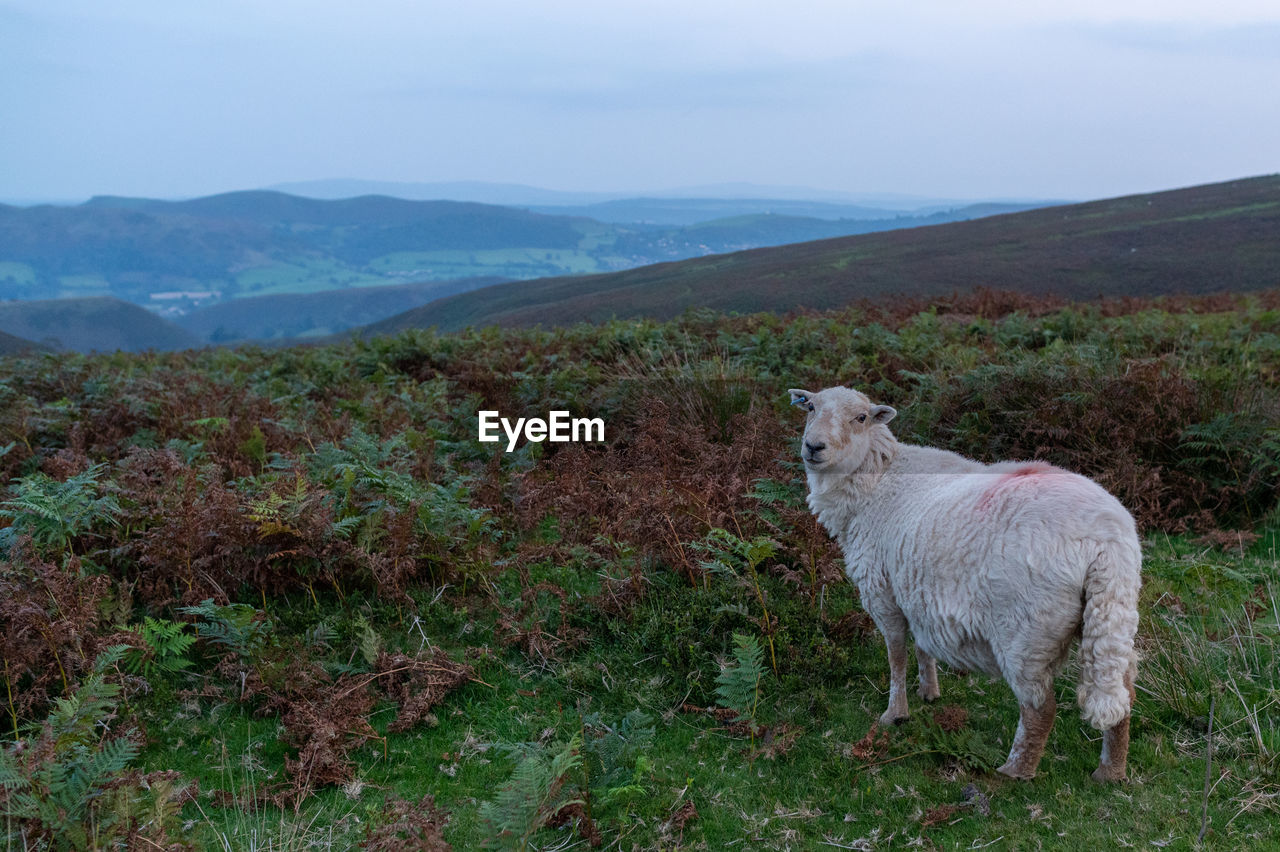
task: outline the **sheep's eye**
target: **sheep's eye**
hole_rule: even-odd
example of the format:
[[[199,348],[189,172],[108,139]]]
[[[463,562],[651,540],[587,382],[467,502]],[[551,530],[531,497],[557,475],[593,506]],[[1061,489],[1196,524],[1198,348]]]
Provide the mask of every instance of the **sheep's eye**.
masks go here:
[[[859,423],[865,422],[867,414],[866,416],[865,412],[864,414],[860,414],[856,419]]]
[[[813,412],[815,409],[814,405],[810,402],[807,407],[807,408],[809,412]]]

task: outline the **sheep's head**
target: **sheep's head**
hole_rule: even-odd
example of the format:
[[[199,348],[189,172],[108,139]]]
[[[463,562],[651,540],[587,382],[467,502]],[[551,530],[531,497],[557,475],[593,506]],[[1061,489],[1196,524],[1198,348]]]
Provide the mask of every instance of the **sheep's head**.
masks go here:
[[[886,426],[897,413],[891,406],[873,404],[864,394],[846,387],[839,386],[816,392],[799,389],[790,389],[791,402],[807,412],[801,452],[807,470],[817,473],[851,473],[863,468],[874,446],[892,442]]]

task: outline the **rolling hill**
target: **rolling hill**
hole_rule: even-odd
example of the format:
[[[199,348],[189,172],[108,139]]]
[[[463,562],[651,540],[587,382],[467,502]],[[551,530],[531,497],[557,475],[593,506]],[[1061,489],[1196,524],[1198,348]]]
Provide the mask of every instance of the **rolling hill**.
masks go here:
[[[141,307],[110,297],[83,298],[0,303],[0,330],[10,335],[37,341],[43,346],[80,352],[125,350],[136,352],[150,349],[160,351],[199,347],[202,343],[192,335]]]
[[[391,316],[446,296],[503,282],[501,278],[470,278],[450,281],[335,290],[306,294],[284,294],[237,299],[199,309],[174,319],[175,323],[205,342],[224,343],[248,340],[269,341],[330,335]]]
[[[938,295],[982,286],[1079,298],[1260,289],[1280,285],[1280,176],[1273,175],[1143,195],[1041,209],[942,225],[839,238],[656,265],[611,274],[510,283],[450,297],[367,327],[366,334],[390,333],[404,328],[433,326],[449,331],[471,325],[554,325],[628,317],[669,318],[693,307],[742,312],[832,308],[860,298]]]
[[[0,356],[20,354],[41,350],[46,348],[34,342],[0,331]]]
[[[730,209],[751,209],[747,215],[688,227],[608,224],[581,216],[553,215],[478,203],[443,201],[415,201],[379,196],[324,200],[254,190],[177,202],[103,196],[73,207],[43,206],[24,208],[0,205],[0,293],[10,298],[39,299],[112,295],[172,317],[203,307],[240,298],[481,277],[521,279],[622,270],[653,263],[793,241],[931,223],[939,218],[964,219],[997,211],[984,207],[867,219],[839,220],[761,213],[754,208],[727,208],[710,201],[689,201],[697,215],[707,219]]]

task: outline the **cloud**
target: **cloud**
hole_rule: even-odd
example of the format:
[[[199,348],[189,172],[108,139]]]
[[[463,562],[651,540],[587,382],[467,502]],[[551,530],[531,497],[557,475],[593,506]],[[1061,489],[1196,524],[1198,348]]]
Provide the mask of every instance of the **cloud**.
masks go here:
[[[1209,27],[1186,24],[1141,24],[1130,22],[1074,26],[1063,28],[1065,32],[1095,43],[1139,51],[1194,57],[1262,60],[1280,65],[1280,22],[1267,22],[1225,27]]]

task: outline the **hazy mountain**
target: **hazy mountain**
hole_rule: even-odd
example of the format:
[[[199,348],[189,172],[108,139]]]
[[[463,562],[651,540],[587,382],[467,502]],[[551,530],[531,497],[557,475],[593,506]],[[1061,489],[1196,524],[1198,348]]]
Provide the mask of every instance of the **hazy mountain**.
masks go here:
[[[351,179],[329,179],[276,184],[266,189],[317,199],[337,200],[366,195],[381,195],[420,201],[443,200],[462,201],[507,206],[524,207],[534,205],[580,205],[610,200],[635,193],[580,192],[553,190],[512,183],[492,183],[477,181],[428,182],[400,182]]]
[[[1031,199],[987,199],[981,202],[970,199],[943,198],[889,193],[860,193],[799,186],[781,186],[743,182],[708,184],[643,191],[628,189],[613,191],[568,191],[547,189],[520,184],[476,181],[428,182],[377,181],[342,178],[275,184],[266,189],[319,199],[342,199],[365,195],[383,195],[414,200],[450,200],[533,208],[568,207],[629,200],[688,200],[713,199],[734,201],[768,199],[774,202],[818,202],[841,206],[863,206],[894,212],[928,212],[990,202],[1039,207],[1047,202]]]
[[[46,348],[32,341],[6,333],[0,331],[0,356],[20,354],[41,350]]]
[[[585,217],[604,222],[623,224],[647,224],[667,226],[688,226],[751,215],[766,215],[828,220],[892,220],[904,216],[899,211],[883,208],[810,201],[792,201],[773,199],[732,199],[724,198],[684,199],[634,198],[572,206],[533,206],[528,208],[537,212]],[[937,211],[916,211],[913,218]],[[1009,210],[1026,208],[1021,206]]]
[[[380,287],[354,288],[307,294],[286,294],[238,299],[196,310],[174,320],[177,324],[203,341],[221,343],[246,340],[265,341],[331,335],[385,318],[446,296],[504,282],[497,278],[476,278],[439,282],[426,282]]]
[[[1276,286],[1280,263],[1280,176],[1269,176],[1151,194],[1042,209],[942,225],[839,238],[656,265],[612,274],[511,283],[444,299],[368,327],[367,333],[385,333],[413,327],[436,326],[447,330],[472,325],[556,325],[621,317],[672,317],[693,306],[741,312],[832,308],[862,297],[929,296],[980,286],[1079,297],[1242,291]]]
[[[919,217],[829,219],[753,212],[716,218],[720,213],[767,208],[773,202],[662,201],[672,218],[715,221],[662,227],[612,224],[581,216],[555,215],[470,202],[406,200],[379,195],[324,201],[262,190],[178,201],[101,196],[74,207],[0,207],[0,296],[33,299],[112,295],[172,317],[234,299],[481,277],[519,279],[614,271],[666,261],[768,245],[985,215],[998,208],[966,208]],[[777,202],[785,210],[868,215],[867,209]]]
[[[0,303],[0,332],[35,341],[53,349],[68,349],[80,352],[115,351],[171,350],[197,347],[201,342],[177,326],[136,305],[109,297]]]

